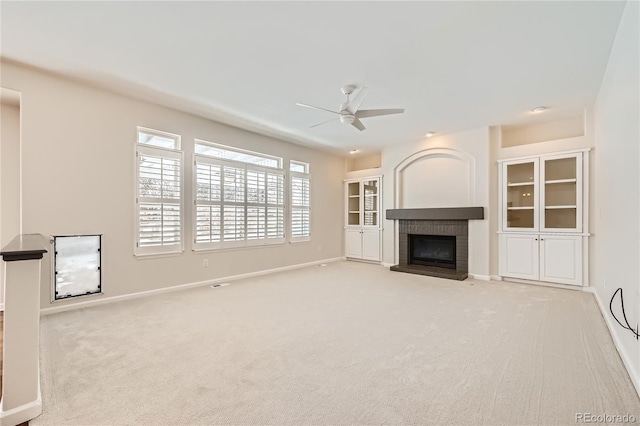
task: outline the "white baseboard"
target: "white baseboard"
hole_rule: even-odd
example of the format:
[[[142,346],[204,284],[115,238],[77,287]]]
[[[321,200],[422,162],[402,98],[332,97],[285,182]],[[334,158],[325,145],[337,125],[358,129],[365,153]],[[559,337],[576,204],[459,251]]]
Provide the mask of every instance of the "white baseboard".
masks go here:
[[[5,307],[5,305],[3,301],[1,304],[0,302],[0,311],[4,311]]]
[[[640,396],[640,383],[638,380],[638,375],[633,366],[628,355],[623,349],[622,345],[615,331],[614,324],[608,314],[608,310],[606,310],[595,288],[587,287],[583,291],[592,293],[601,312],[603,318],[611,336],[618,353],[621,358],[633,384],[637,394]]]
[[[42,412],[42,402],[40,394],[38,392],[38,399],[10,410],[4,411],[4,409],[0,409],[0,425],[17,425],[31,420],[39,416]]]
[[[472,278],[478,280],[486,281],[490,281],[491,279],[492,278],[488,275],[474,274],[470,273],[467,275]]]
[[[332,258],[305,263],[242,274],[197,282],[177,285],[163,288],[123,295],[84,301],[76,303],[45,308],[40,310],[40,315],[46,315],[110,303],[158,294],[183,290],[191,288],[231,281],[235,281],[247,278],[302,268],[325,263],[328,263],[345,260],[343,257]]]
[[[381,265],[386,268],[389,268],[395,264],[392,263],[382,262]]]
[[[490,280],[493,281],[501,281],[504,279],[501,276],[497,275],[490,275]]]
[[[505,277],[501,280],[505,282],[510,282],[529,285],[548,287],[563,289],[578,291],[586,291],[583,289],[588,288],[581,285],[561,284],[557,283],[553,283],[541,281],[535,281],[523,279],[509,277]]]

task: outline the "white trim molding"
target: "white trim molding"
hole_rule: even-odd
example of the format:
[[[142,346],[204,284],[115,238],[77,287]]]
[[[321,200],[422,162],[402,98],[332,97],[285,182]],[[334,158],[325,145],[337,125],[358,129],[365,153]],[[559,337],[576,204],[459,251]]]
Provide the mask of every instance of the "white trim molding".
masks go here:
[[[42,401],[40,391],[38,388],[38,396],[36,400],[22,405],[6,411],[0,408],[0,424],[5,425],[17,425],[31,420],[39,416],[42,412]],[[0,407],[2,404],[0,401]]]
[[[638,395],[640,397],[640,383],[638,377],[638,373],[634,368],[629,356],[624,350],[622,345],[617,335],[614,331],[614,325],[611,320],[610,316],[604,306],[595,288],[591,287],[585,287],[582,291],[592,293],[600,310],[605,323],[619,355],[622,360],[624,365]]]
[[[478,274],[468,273],[468,276],[473,279],[485,281],[491,281],[491,277],[488,275],[484,275]]]
[[[402,172],[413,163],[426,157],[431,157],[436,156],[443,157],[447,157],[463,161],[468,164],[468,192],[468,199],[471,206],[475,205],[475,158],[466,152],[450,148],[442,148],[428,148],[415,153],[409,156],[399,163],[394,169],[394,208],[398,209],[403,207],[402,192]]]
[[[297,269],[344,260],[344,257],[336,257],[299,264],[276,268],[214,279],[171,286],[158,289],[116,296],[84,301],[83,302],[70,304],[41,309],[40,314],[41,316],[83,308],[143,297],[159,294],[183,290],[191,288],[238,280],[280,272]]]

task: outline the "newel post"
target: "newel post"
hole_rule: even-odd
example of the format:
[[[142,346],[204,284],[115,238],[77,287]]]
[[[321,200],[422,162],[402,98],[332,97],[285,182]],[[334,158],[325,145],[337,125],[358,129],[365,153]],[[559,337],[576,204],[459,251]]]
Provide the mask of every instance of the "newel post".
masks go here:
[[[42,405],[40,390],[39,365],[39,332],[41,261],[46,250],[46,241],[41,234],[22,234],[13,239],[0,253],[5,263],[5,279],[4,348],[2,386],[2,399],[0,403],[0,422],[2,426],[12,426],[31,420],[42,413]]]

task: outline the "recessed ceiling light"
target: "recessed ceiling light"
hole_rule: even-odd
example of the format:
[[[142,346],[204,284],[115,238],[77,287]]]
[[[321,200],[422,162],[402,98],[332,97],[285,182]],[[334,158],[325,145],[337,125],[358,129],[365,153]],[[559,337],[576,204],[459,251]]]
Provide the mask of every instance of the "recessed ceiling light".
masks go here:
[[[429,138],[430,137],[431,137],[435,135],[435,132],[431,131],[428,132],[424,135]]]
[[[355,149],[353,149],[349,151],[349,154],[355,154],[359,152],[359,150]]]
[[[531,112],[535,113],[539,113],[545,111],[550,108],[543,106],[539,106],[532,109]]]

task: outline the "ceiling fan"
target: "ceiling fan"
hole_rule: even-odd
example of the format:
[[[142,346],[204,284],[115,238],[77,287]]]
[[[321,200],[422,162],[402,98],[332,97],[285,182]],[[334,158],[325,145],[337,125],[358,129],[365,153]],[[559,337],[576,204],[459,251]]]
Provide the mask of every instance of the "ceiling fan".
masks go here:
[[[384,109],[358,110],[366,94],[366,87],[361,87],[355,97],[350,100],[350,95],[356,90],[356,86],[352,85],[348,85],[341,88],[342,93],[346,96],[346,101],[341,103],[339,112],[323,108],[301,103],[296,103],[296,105],[308,108],[325,111],[339,115],[330,120],[311,126],[311,128],[339,119],[342,124],[350,124],[361,131],[366,129],[360,119],[364,118],[403,113],[404,109],[400,108],[392,109]]]

